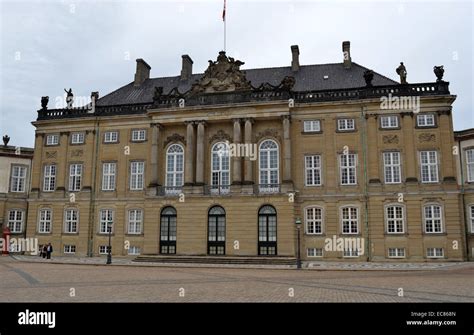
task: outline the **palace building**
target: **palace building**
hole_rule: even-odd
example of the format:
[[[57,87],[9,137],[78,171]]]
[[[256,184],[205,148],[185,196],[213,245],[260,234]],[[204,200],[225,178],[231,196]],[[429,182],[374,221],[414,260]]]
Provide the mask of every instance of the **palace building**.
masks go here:
[[[468,258],[466,222],[463,216],[463,199],[458,182],[451,107],[456,97],[449,92],[449,82],[443,81],[443,67],[435,67],[436,78],[426,83],[406,83],[406,70],[403,62],[398,69],[401,84],[352,61],[349,42],[343,42],[342,62],[330,64],[300,65],[298,46],[291,46],[291,61],[288,66],[242,70],[244,63],[221,52],[203,73],[194,73],[191,57],[183,55],[180,76],[150,78],[150,67],[143,59],[137,59],[134,81],[100,98],[94,91],[91,104],[83,107],[72,107],[72,91],[67,92],[71,103],[65,109],[48,109],[48,97],[43,97],[37,120],[33,122],[36,133],[28,216],[27,237],[38,237],[40,245],[49,241],[60,254],[93,255],[107,254],[110,237],[113,255],[168,255],[279,256],[296,257],[299,249],[303,260],[401,261],[463,260]]]

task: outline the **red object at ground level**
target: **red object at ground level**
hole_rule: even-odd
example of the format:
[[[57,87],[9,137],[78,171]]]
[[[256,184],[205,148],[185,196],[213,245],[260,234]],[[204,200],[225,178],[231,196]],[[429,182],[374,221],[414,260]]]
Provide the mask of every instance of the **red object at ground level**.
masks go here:
[[[9,243],[11,232],[9,227],[7,226],[3,228],[3,237],[2,254],[4,255],[8,255],[9,253]]]

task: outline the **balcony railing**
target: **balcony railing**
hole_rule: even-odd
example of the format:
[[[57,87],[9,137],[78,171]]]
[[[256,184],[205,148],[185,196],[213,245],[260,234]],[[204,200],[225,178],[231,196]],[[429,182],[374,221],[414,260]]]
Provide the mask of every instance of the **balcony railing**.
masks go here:
[[[281,192],[281,185],[279,184],[255,184],[254,187],[254,193],[257,194],[276,194]]]
[[[229,195],[230,193],[230,186],[228,185],[204,185],[204,194],[207,195]]]
[[[160,196],[177,196],[182,193],[182,187],[180,186],[158,186],[157,191],[157,195]]]

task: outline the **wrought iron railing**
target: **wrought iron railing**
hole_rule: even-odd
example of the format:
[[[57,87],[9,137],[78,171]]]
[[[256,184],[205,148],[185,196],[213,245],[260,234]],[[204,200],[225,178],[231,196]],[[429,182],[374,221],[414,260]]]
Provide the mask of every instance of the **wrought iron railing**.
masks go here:
[[[230,193],[230,186],[228,185],[204,185],[204,194],[207,195],[229,195]]]
[[[281,193],[281,185],[279,184],[254,184],[254,194],[274,194]]]
[[[158,186],[157,189],[157,195],[160,196],[177,196],[182,193],[182,187],[180,186]]]

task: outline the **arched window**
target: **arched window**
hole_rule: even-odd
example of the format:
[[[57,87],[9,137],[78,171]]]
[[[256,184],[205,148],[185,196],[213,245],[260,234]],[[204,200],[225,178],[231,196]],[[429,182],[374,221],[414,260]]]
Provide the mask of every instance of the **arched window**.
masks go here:
[[[172,207],[166,207],[161,211],[160,230],[160,254],[176,254],[177,226],[177,215],[176,210]]]
[[[222,207],[218,206],[214,206],[209,210],[208,217],[208,254],[213,255],[225,255],[225,245],[226,235],[225,231],[226,227],[225,216],[225,211]]]
[[[230,168],[229,145],[224,142],[218,142],[213,145],[211,152],[211,193],[217,194],[222,193],[229,193],[230,177]]]
[[[279,154],[278,147],[277,143],[273,140],[265,140],[260,144],[259,151],[259,176],[260,192],[264,192],[273,193],[278,192],[279,176]]]
[[[274,207],[270,205],[265,205],[260,208],[258,215],[258,255],[277,255],[277,213]]]
[[[181,192],[181,188],[183,184],[184,174],[184,150],[181,144],[173,144],[167,149],[166,160],[166,194],[177,194]]]

